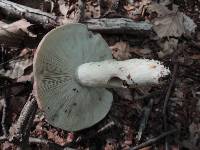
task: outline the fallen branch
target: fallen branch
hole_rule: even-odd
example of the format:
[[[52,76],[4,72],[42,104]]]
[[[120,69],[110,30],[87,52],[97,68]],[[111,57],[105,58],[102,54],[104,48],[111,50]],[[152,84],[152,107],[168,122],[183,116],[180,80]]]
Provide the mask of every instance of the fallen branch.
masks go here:
[[[157,137],[153,138],[148,141],[136,146],[132,148],[129,149],[131,150],[136,150],[141,149],[145,147],[153,144],[165,137],[174,133],[178,131],[177,129],[172,129],[174,130],[171,130],[167,132],[165,132]]]
[[[98,32],[102,33],[127,34],[147,34],[151,33],[152,25],[148,23],[144,22],[136,22],[130,19],[126,18],[102,18],[98,19],[91,19],[87,20],[84,22],[82,22],[88,25],[89,30]]]
[[[29,140],[30,145],[31,144],[35,144],[48,145],[50,149],[59,150],[76,150],[71,148],[61,146],[51,141],[46,139],[38,138],[30,137]]]
[[[20,18],[24,18],[31,22],[43,25],[46,28],[50,28],[54,27],[58,24],[56,20],[57,20],[57,17],[47,13],[41,11],[37,9],[35,9],[28,7],[15,3],[5,0],[0,0],[0,9],[2,13],[10,17]]]
[[[81,15],[80,16],[77,21],[81,21],[88,26],[89,30],[102,33],[113,34],[145,34],[149,35],[150,32],[151,34],[152,29],[152,25],[148,23],[144,22],[136,22],[130,19],[126,18],[109,18],[91,19],[83,21],[80,19],[84,19],[84,10],[83,12],[84,4],[84,0],[79,0],[79,4],[78,15]],[[35,9],[18,4],[5,0],[0,0],[0,10],[6,15],[10,17],[20,18],[24,18],[33,23],[40,24],[44,26],[42,27],[49,29],[63,24],[63,21],[58,19],[57,17],[48,13],[43,12],[37,9]]]

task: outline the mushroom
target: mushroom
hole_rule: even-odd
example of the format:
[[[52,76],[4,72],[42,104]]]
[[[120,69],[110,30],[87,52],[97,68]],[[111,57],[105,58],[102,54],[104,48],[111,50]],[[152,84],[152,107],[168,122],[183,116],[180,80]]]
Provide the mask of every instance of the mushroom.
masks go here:
[[[54,126],[69,131],[75,131],[87,128],[95,124],[104,118],[109,111],[113,100],[113,95],[105,88],[112,88],[119,87],[124,88],[133,87],[141,85],[147,85],[158,84],[160,78],[169,74],[169,70],[157,61],[144,59],[133,59],[122,61],[117,61],[112,58],[111,51],[101,35],[90,32],[84,24],[69,24],[57,28],[49,32],[41,41],[36,51],[33,68],[34,74],[34,91],[39,106],[44,112],[49,123]]]

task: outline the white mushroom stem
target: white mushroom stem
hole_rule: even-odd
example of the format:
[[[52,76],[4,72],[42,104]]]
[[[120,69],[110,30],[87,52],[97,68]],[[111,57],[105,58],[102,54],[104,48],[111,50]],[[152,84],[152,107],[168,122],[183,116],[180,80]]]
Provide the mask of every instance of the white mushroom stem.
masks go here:
[[[106,88],[117,87],[128,88],[137,86],[148,85],[158,84],[160,80],[159,79],[169,74],[170,73],[169,69],[165,68],[159,61],[144,59],[129,59],[131,60],[120,61],[112,60],[108,60],[100,62],[94,62],[86,63],[81,65],[77,68],[76,77],[79,83],[84,86],[95,87],[108,87]]]

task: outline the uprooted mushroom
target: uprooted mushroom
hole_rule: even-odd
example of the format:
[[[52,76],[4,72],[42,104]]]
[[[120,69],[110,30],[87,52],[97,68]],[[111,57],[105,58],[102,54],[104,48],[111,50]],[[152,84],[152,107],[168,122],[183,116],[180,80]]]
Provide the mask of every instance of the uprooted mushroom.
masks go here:
[[[75,131],[90,127],[104,118],[109,111],[113,100],[113,95],[105,88],[114,88],[118,87],[125,88],[130,88],[138,86],[145,86],[159,83],[159,79],[169,74],[170,71],[157,61],[144,59],[133,59],[122,61],[117,61],[112,58],[111,50],[109,48],[107,44],[99,34],[93,34],[92,32],[88,31],[86,26],[82,24],[69,24],[57,28],[49,32],[40,43],[37,49],[34,60],[34,89],[38,104],[44,112],[49,123],[56,127],[70,131]]]

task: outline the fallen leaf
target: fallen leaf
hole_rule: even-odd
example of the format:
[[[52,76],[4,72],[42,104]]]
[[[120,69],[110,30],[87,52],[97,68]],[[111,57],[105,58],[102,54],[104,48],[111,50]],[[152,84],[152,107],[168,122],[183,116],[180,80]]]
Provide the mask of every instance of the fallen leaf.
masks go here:
[[[191,18],[184,14],[183,15],[183,22],[186,32],[185,30],[186,34],[185,32],[186,36],[191,36],[192,33],[195,33],[195,29],[196,31],[197,26]]]
[[[152,20],[153,25],[153,29],[160,38],[173,36],[175,37],[179,37],[185,34],[188,36],[190,36],[195,30],[197,26],[196,25],[191,18],[190,18],[181,12],[178,11],[178,7],[177,5],[173,5],[173,9],[171,10],[169,10],[166,6],[156,3],[150,3],[152,4],[148,5],[147,10],[148,13],[153,14],[155,11],[157,15],[157,17]]]
[[[158,18],[159,17],[163,17],[169,14],[171,14],[171,12],[166,6],[159,4],[155,2],[153,2],[147,6],[147,10],[149,14],[150,12],[150,14],[156,12]]]
[[[175,37],[179,37],[183,35],[186,31],[185,32],[185,27],[183,23],[183,14],[179,12],[176,13],[170,14],[168,14],[168,15],[156,18],[153,21],[153,29],[160,38],[173,36]]]
[[[125,60],[130,58],[131,56],[130,52],[130,48],[127,42],[119,41],[121,42],[118,42],[114,45],[110,47],[112,50],[112,54],[115,59],[120,60]]]
[[[12,60],[8,62],[6,70],[5,68],[0,69],[0,75],[11,78],[11,79],[15,79],[19,78],[24,75],[25,71],[27,74],[27,70],[26,70],[28,67],[30,73],[32,72],[32,69],[29,69],[31,65],[32,67],[33,62],[32,58],[33,52],[31,49],[23,49],[17,58]]]
[[[135,6],[129,4],[125,6],[124,5],[124,9],[128,11],[134,10],[135,8]]]
[[[116,140],[114,139],[107,139],[106,142],[106,146],[105,144],[104,150],[117,150],[118,149],[118,145]]]
[[[32,65],[32,63],[33,63],[31,59],[20,59],[13,61],[9,62],[9,66],[10,68],[9,70],[1,69],[0,70],[0,75],[8,77],[12,79],[16,79],[20,77],[24,74],[24,70],[28,67]]]
[[[11,46],[16,46],[21,45],[19,44],[27,38],[30,37],[36,37],[36,35],[35,35],[28,30],[28,26],[29,27],[32,25],[29,22],[24,19],[21,19],[21,20],[14,22],[10,24],[1,24],[0,29],[0,43]]]

